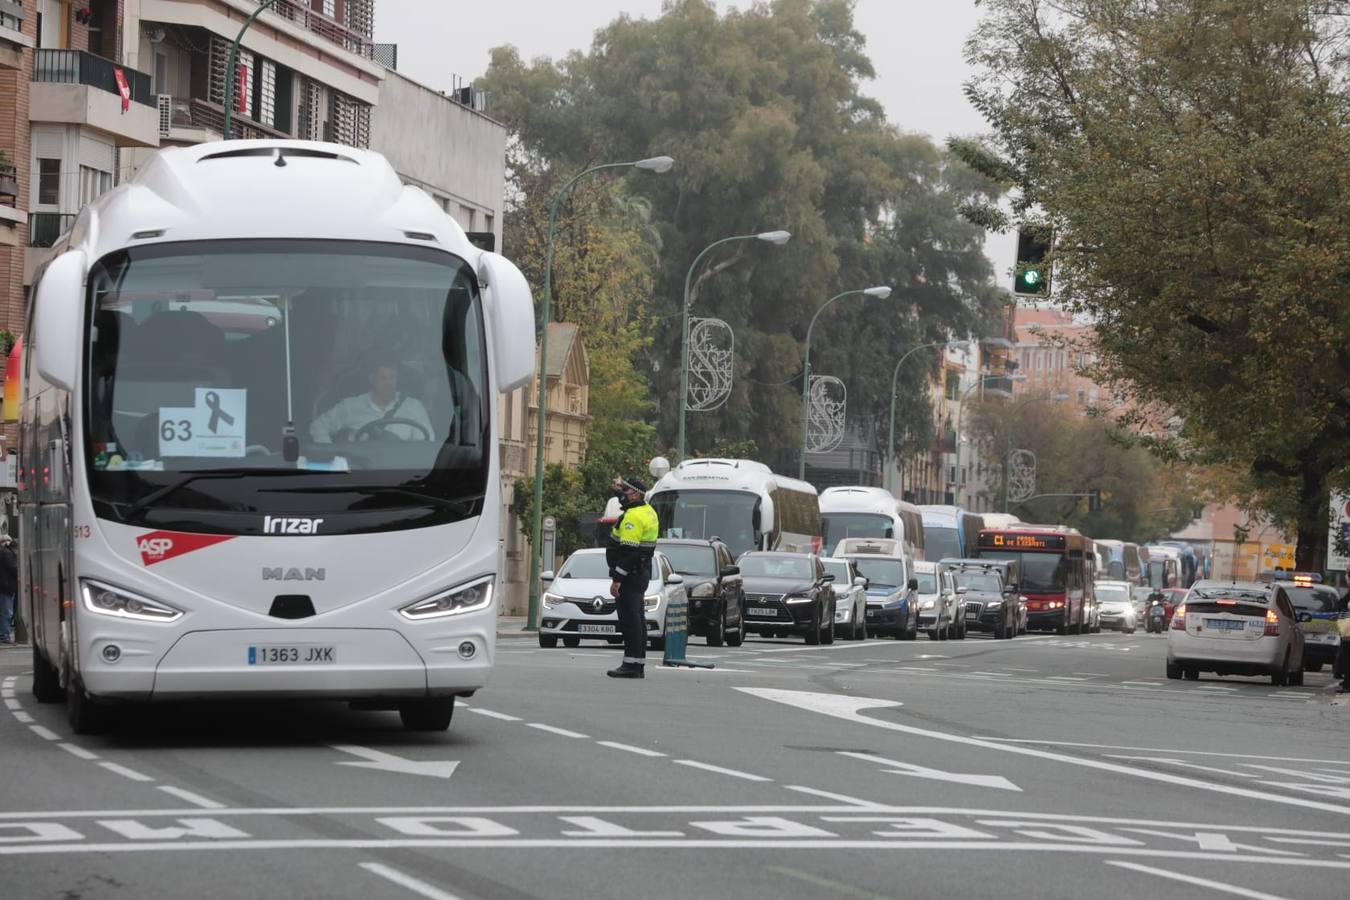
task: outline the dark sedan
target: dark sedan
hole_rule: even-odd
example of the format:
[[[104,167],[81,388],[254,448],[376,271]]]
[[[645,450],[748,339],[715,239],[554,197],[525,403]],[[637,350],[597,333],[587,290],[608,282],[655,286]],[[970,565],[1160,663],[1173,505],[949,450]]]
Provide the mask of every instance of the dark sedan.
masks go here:
[[[754,551],[742,555],[738,561],[745,594],[746,629],[762,635],[784,637],[793,634],[804,635],[807,644],[834,643],[835,595],[832,585],[833,576],[827,574],[819,557],[812,554]]]
[[[685,540],[667,539],[658,541],[657,547],[668,559],[675,572],[683,576],[688,596],[688,628],[691,635],[704,637],[709,647],[720,647],[725,643],[733,648],[742,645],[746,631],[744,616],[744,591],[739,568],[733,563],[729,548],[719,540]]]

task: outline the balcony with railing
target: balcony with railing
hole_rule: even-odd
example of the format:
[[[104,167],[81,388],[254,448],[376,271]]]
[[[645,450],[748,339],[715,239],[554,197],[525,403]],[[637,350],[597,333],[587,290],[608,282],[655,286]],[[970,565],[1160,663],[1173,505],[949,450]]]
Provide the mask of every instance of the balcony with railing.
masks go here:
[[[62,49],[40,49],[35,52],[33,78],[30,86],[29,121],[84,125],[106,132],[121,146],[158,146],[157,114],[149,75],[88,52]],[[124,104],[123,85],[127,93]]]
[[[28,218],[28,246],[32,248],[50,248],[67,231],[72,227],[76,216],[72,214],[45,212],[30,212]]]
[[[25,12],[22,4],[16,0],[0,0],[0,69],[19,69],[23,67],[23,54],[26,49],[33,46],[33,40],[22,32],[25,18]]]
[[[223,133],[224,107],[206,100],[159,95],[157,99],[159,118],[159,134],[162,139],[173,141],[198,142],[210,139],[218,139]],[[292,135],[238,113],[232,113],[231,118],[232,137],[240,139],[291,139]]]
[[[305,3],[294,0],[276,0],[270,12],[355,54],[373,60],[375,53],[375,43],[369,33],[365,33],[311,8]],[[349,5],[353,5],[353,12],[367,13],[371,3],[360,4],[353,0],[349,0]]]
[[[1010,399],[1014,393],[1014,379],[1005,375],[998,376],[985,376],[983,383],[983,391],[986,396],[992,396],[1004,399]]]

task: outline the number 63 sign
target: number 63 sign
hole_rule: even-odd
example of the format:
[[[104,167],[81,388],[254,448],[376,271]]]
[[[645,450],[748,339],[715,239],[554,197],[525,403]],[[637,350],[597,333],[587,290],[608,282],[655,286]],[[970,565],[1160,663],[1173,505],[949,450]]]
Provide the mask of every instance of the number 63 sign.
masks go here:
[[[161,407],[159,411],[159,457],[244,457],[245,451],[246,389],[196,388],[194,407]]]

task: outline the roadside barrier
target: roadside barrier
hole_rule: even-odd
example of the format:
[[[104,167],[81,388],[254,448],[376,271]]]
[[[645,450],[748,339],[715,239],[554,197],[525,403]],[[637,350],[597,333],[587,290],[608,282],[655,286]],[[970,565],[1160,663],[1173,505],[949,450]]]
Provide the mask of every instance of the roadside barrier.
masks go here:
[[[688,603],[686,597],[669,603],[665,618],[664,666],[713,669],[714,664],[691,661],[686,658],[688,634]]]

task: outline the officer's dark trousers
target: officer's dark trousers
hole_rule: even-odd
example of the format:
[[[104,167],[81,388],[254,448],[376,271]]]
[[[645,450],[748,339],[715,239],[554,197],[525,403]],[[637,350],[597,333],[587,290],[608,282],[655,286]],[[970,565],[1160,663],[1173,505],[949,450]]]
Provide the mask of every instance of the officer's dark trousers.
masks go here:
[[[624,639],[624,663],[640,665],[645,664],[646,648],[646,626],[643,600],[647,584],[645,580],[632,586],[623,581],[617,601],[617,614],[619,627]]]

